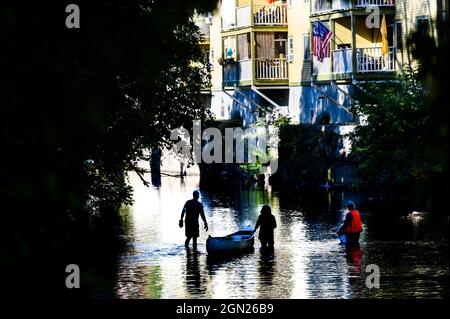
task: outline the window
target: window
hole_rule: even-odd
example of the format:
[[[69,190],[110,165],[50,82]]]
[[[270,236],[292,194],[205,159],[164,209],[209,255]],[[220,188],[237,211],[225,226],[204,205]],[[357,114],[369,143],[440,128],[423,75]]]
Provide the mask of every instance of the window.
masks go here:
[[[275,45],[275,58],[285,58],[287,53],[287,47],[286,49],[287,43],[286,45],[287,39],[286,40],[287,33],[277,32],[275,34],[275,41],[274,39]]]
[[[303,38],[304,40],[304,59],[305,61],[309,61],[310,59],[310,45],[309,34],[305,34]]]
[[[294,56],[294,51],[293,38],[291,35],[288,39],[288,55],[287,57],[289,62],[293,62]]]
[[[403,48],[403,38],[402,23],[399,21],[397,21],[395,25],[395,45],[397,48],[398,49],[402,50]]]
[[[246,33],[237,36],[238,44],[238,55],[237,59],[240,60],[247,60],[251,58],[250,41],[250,33]]]
[[[394,45],[394,24],[389,24],[388,23],[387,28],[388,46],[391,47]]]
[[[214,68],[214,49],[211,49],[209,53],[210,69],[212,72]]]
[[[261,59],[272,59],[276,56],[274,56],[275,52],[275,37],[273,32],[256,32],[255,34],[256,48],[256,58]]]
[[[419,35],[424,36],[428,35],[429,31],[429,19],[427,16],[423,16],[421,17],[417,17],[416,20],[416,30]]]
[[[224,41],[224,58],[227,59],[235,59],[236,57],[236,38],[234,37],[225,37],[223,43]]]

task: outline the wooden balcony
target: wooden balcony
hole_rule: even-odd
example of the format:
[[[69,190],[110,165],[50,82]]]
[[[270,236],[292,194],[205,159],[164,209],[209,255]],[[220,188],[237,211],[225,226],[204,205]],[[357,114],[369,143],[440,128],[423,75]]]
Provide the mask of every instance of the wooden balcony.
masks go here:
[[[253,15],[254,25],[257,26],[259,25],[264,26],[287,26],[288,21],[287,18],[287,4],[274,4],[272,5],[254,5]]]
[[[395,71],[395,47],[389,47],[389,53],[383,56],[381,52],[381,47],[373,47],[369,48],[356,48],[357,71],[360,73],[379,72],[391,72]]]
[[[256,59],[256,80],[288,80],[288,63],[286,58],[275,58],[273,59]]]
[[[395,5],[395,0],[355,0],[355,6],[358,7],[378,6],[381,7],[394,7]]]
[[[381,47],[370,47],[368,48],[356,48],[356,69],[357,73],[371,73],[394,72],[396,68],[395,58],[396,48],[390,46],[388,55],[383,56],[381,52]],[[333,50],[332,53],[333,60],[332,67],[332,73],[336,75],[349,74],[353,73],[353,50],[350,48],[345,49]]]
[[[248,5],[237,7],[233,16],[228,17],[227,19],[223,19],[222,30],[225,31],[253,26],[287,26],[288,22],[287,17],[287,4],[263,4],[265,5],[258,4]]]
[[[281,81],[283,82],[288,80],[288,62],[286,58],[258,59],[249,59],[223,64],[223,82],[224,86],[232,86],[249,85],[249,84],[262,81],[263,82],[272,81],[277,83]],[[254,72],[252,68],[254,65]]]
[[[335,11],[335,12],[339,11],[355,9],[364,9],[371,6],[377,6],[382,8],[391,9],[389,8],[395,9],[395,0],[312,0],[311,11],[311,15],[319,15],[329,13]]]

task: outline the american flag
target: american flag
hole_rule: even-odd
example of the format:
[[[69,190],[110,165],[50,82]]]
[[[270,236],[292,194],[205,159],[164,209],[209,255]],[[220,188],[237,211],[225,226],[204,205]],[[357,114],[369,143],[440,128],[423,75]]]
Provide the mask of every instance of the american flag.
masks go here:
[[[324,58],[330,58],[330,39],[333,34],[324,24],[319,21],[314,22],[312,27],[313,31],[313,55],[317,57],[320,62],[322,62]]]

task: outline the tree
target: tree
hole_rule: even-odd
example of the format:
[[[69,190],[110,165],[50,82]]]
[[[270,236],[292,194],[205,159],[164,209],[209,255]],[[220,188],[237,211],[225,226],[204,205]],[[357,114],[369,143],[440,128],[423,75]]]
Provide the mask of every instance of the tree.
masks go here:
[[[430,209],[435,213],[442,214],[448,214],[449,210],[449,202],[447,198],[449,191],[449,174],[448,170],[449,152],[449,114],[450,104],[448,96],[449,53],[449,31],[450,29],[448,15],[445,10],[445,2],[437,2],[436,29],[429,33],[414,33],[407,43],[411,46],[412,55],[420,61],[420,66],[418,76],[429,90],[426,106],[428,115],[425,142],[423,145],[423,151],[431,156],[439,159],[443,168],[430,175],[425,186],[429,200]]]
[[[199,31],[190,20],[195,10],[211,10],[216,1],[192,0],[131,1],[119,0],[89,1],[76,1],[80,9],[80,28],[67,29],[65,24],[67,3],[39,2],[22,6],[9,4],[0,11],[0,32],[3,40],[0,55],[1,77],[2,181],[2,202],[11,207],[1,223],[5,230],[2,234],[9,244],[1,253],[2,266],[12,273],[21,274],[19,280],[31,294],[30,283],[34,282],[26,266],[35,265],[51,278],[43,278],[46,287],[53,287],[49,281],[67,259],[68,250],[72,249],[70,257],[75,258],[90,246],[115,234],[114,222],[120,204],[131,201],[131,190],[124,179],[127,170],[137,170],[136,163],[145,147],[167,144],[170,130],[181,125],[188,127],[193,119],[207,116],[200,100],[201,71],[193,62],[201,61],[202,57],[197,45],[200,39]],[[25,289],[19,282],[10,285],[18,291]]]
[[[436,214],[448,214],[449,209],[448,192],[448,163],[449,157],[448,138],[449,134],[448,121],[449,101],[448,97],[449,51],[449,21],[443,13],[444,7],[437,3],[436,29],[429,33],[415,32],[408,38],[408,50],[419,63],[416,72],[408,70],[396,80],[380,84],[370,84],[365,88],[377,105],[363,105],[358,112],[368,117],[368,125],[357,130],[353,136],[355,157],[359,159],[359,166],[364,182],[385,193],[389,189],[399,193]]]
[[[365,185],[388,197],[407,199],[410,204],[424,206],[425,202],[424,197],[418,194],[418,190],[423,193],[423,188],[431,175],[442,172],[444,165],[444,159],[436,157],[423,149],[427,141],[426,137],[429,118],[427,103],[428,90],[412,70],[406,69],[393,80],[366,84],[363,89],[367,93],[371,103],[365,103],[359,106],[357,111],[364,120],[363,125],[358,126],[352,135],[353,144],[352,149],[353,156],[357,163],[360,177]]]

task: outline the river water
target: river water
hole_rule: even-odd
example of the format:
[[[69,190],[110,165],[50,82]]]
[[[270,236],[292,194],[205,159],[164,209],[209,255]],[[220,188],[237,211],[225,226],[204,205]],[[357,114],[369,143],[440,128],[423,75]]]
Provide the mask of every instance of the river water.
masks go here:
[[[130,182],[134,188],[134,204],[129,208],[127,216],[129,221],[128,249],[120,256],[114,294],[119,298],[448,298],[449,285],[448,217],[433,220],[429,216],[415,217],[400,217],[390,212],[376,212],[361,211],[364,228],[360,247],[348,250],[340,244],[335,232],[345,214],[342,208],[348,199],[359,200],[356,194],[342,192],[324,191],[320,193],[301,195],[273,190],[251,184],[232,181],[200,182],[199,176],[188,176],[182,179],[165,175],[150,188],[143,186],[138,177],[131,173]],[[206,252],[205,242],[208,235],[217,236],[226,235],[248,225],[254,225],[263,204],[270,204],[278,225],[275,231],[275,247],[273,252],[261,252],[259,241],[255,240],[255,250],[238,256],[211,259]],[[209,232],[201,230],[198,251],[193,252],[184,248],[184,229],[177,227],[184,202],[191,198],[193,189],[200,189],[201,198],[209,225]],[[367,265],[377,265],[380,271],[380,288],[367,288],[366,283],[371,272],[366,272]]]

